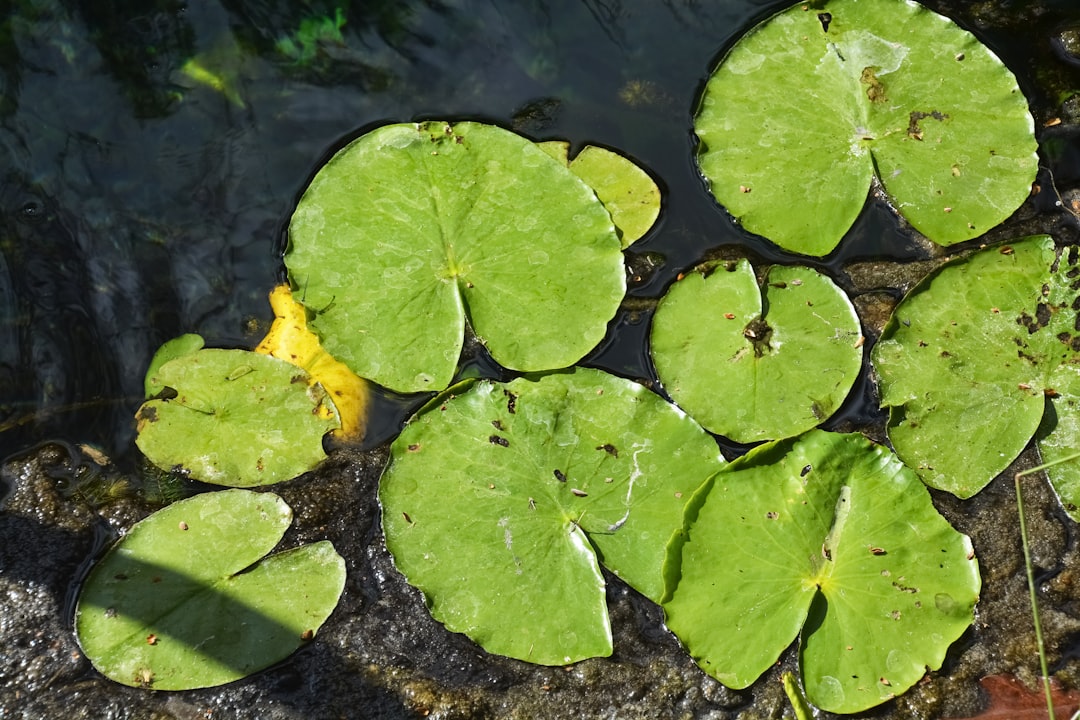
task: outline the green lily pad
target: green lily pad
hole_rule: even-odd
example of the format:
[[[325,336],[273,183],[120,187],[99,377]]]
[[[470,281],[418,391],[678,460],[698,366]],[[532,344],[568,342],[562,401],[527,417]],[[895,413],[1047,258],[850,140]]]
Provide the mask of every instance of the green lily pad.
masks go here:
[[[480,382],[456,389],[412,420],[392,446],[390,463],[380,482],[386,543],[406,579],[425,593],[432,615],[452,631],[464,633],[491,652],[549,666],[610,654],[612,648],[601,563],[645,595],[658,601],[663,591],[662,567],[667,541],[681,525],[684,505],[697,487],[724,463],[714,441],[691,419],[639,384],[587,368],[533,379],[522,378],[507,384]]]
[[[845,295],[831,280],[810,268],[772,266],[759,285],[747,260],[712,268],[710,274],[692,272],[671,287],[656,309],[651,334],[651,350],[655,368],[669,395],[707,429],[743,443],[794,436],[819,424],[839,409],[859,374],[862,361],[862,337],[858,316]]]
[[[297,294],[316,315],[311,323],[327,350],[360,375],[401,393],[443,389],[450,383],[460,354],[466,319],[499,363],[514,370],[535,371],[571,366],[599,343],[625,292],[622,252],[610,215],[587,184],[529,140],[505,130],[476,122],[384,125],[347,145],[320,170],[298,204],[290,225],[290,246],[284,258]]]
[[[979,236],[1008,217],[1027,198],[1038,167],[1033,121],[1013,75],[987,47],[950,21],[916,3],[891,0],[830,0],[794,5],[748,32],[727,54],[708,81],[694,125],[701,142],[699,164],[716,199],[750,231],[763,235],[785,249],[809,255],[824,255],[833,250],[863,208],[875,173],[895,207],[915,228],[937,243],[948,245]]]
[[[75,622],[79,643],[97,670],[118,683],[161,690],[180,690],[214,686],[237,680],[280,661],[312,638],[334,609],[344,588],[345,564],[329,542],[320,542],[264,557],[277,544],[292,521],[291,509],[276,494],[226,489],[181,500],[136,524],[94,568],[80,592]]]
[[[309,470],[324,459],[323,436],[340,424],[332,401],[302,368],[270,356],[241,350],[195,349],[195,345],[183,340],[178,345],[165,345],[166,363],[156,356],[146,380],[146,388],[155,392],[137,411],[138,430],[137,445],[150,461],[165,470],[181,466],[191,477],[208,483],[241,487],[270,484],[293,478]]]
[[[844,435],[813,430],[802,436],[759,446],[715,475],[688,503],[685,535],[672,541],[667,567],[668,596],[664,601],[668,624],[705,671],[733,689],[753,684],[801,631],[800,661],[806,697],[819,708],[836,713],[860,712],[905,691],[931,669],[940,667],[948,647],[971,624],[981,583],[969,538],[955,531],[935,510],[928,493],[915,474],[887,450],[856,434]]]
[[[144,381],[145,396],[150,399],[164,390],[162,386],[154,384],[153,380],[157,376],[159,368],[169,361],[196,352],[204,347],[204,339],[198,334],[188,333],[166,342],[157,350],[152,358],[147,370]]]
[[[622,155],[605,148],[590,145],[583,148],[573,160],[569,162],[569,143],[562,141],[547,141],[537,145],[557,161],[567,165],[572,172],[593,188],[600,200],[611,215],[624,249],[645,235],[658,219],[661,207],[661,194],[659,188],[646,171]]]
[[[918,284],[896,308],[872,354],[881,390],[881,403],[890,409],[888,432],[896,453],[930,485],[966,498],[978,492],[1018,456],[1042,424],[1039,441],[1047,460],[1077,451],[1080,350],[1078,324],[1080,261],[1076,248],[1060,254],[1049,236],[1035,236],[984,250],[942,266]],[[1051,480],[1070,515],[1079,520],[1080,493],[1074,463],[1050,469]],[[964,452],[957,452],[957,438],[962,438]]]

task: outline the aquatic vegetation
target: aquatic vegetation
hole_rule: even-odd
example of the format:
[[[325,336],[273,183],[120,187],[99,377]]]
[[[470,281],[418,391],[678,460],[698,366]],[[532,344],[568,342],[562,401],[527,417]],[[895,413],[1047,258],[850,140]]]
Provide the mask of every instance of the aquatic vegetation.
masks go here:
[[[321,46],[329,44],[344,45],[344,38],[341,32],[347,21],[344,8],[336,6],[333,16],[313,16],[302,19],[295,33],[279,38],[275,49],[298,65],[306,65],[314,60]]]
[[[484,381],[454,387],[413,418],[392,445],[390,461],[379,484],[387,546],[406,579],[424,592],[433,616],[451,630],[464,633],[492,652],[540,664],[561,665],[612,652],[601,564],[655,602],[662,596],[666,540],[681,527],[684,506],[696,488],[725,463],[715,443],[694,421],[639,384],[595,370],[579,368],[569,372],[515,380],[506,384]]]
[[[954,259],[929,275],[898,305],[871,357],[881,388],[881,404],[890,409],[888,435],[899,456],[929,485],[969,498],[1004,470],[1035,436],[1044,459],[1050,461],[1075,452],[1080,423],[1080,334],[1075,327],[1080,294],[1075,287],[1080,271],[1078,248],[1058,250],[1049,236],[1035,236],[987,248],[965,258]],[[1075,463],[1062,463],[1046,469],[1053,486],[1072,519],[1080,521],[1080,470]],[[964,437],[966,452],[956,453],[956,436]]]
[[[337,153],[315,176],[292,215],[285,261],[292,282],[314,316],[310,324],[327,350],[360,376],[398,392],[439,391],[451,382],[461,351],[467,322],[500,365],[518,371],[541,371],[571,366],[599,343],[626,290],[621,245],[611,214],[587,183],[528,139],[497,127],[471,122],[433,122],[386,125],[364,135]]]
[[[790,251],[819,256],[832,252],[862,209],[873,181],[880,184],[896,209],[917,230],[939,244],[950,245],[981,235],[1007,218],[1026,199],[1038,165],[1033,121],[1014,76],[987,47],[949,20],[916,3],[887,0],[828,0],[794,5],[746,33],[723,58],[706,85],[694,126],[700,141],[698,162],[714,196],[743,226]]]
[[[624,249],[645,235],[652,227],[659,217],[661,206],[660,190],[645,170],[618,153],[601,147],[589,145],[582,149],[573,159],[569,160],[569,143],[562,141],[538,142],[539,147],[568,168],[594,190],[598,199],[609,212]]]
[[[571,160],[568,143],[540,143],[482,122],[384,124],[346,145],[319,170],[295,208],[284,258],[290,281],[270,293],[276,320],[257,352],[205,349],[198,335],[167,343],[150,364],[139,422],[139,448],[161,468],[181,467],[203,481],[244,486],[288,480],[322,461],[324,435],[362,437],[370,382],[399,393],[439,392],[394,439],[379,489],[386,545],[407,581],[423,592],[433,618],[493,653],[551,666],[612,653],[604,569],[663,607],[669,624],[704,671],[733,688],[749,687],[797,639],[802,682],[784,678],[799,715],[861,712],[911,688],[971,623],[981,581],[971,542],[936,512],[924,483],[967,497],[1004,469],[1034,434],[1048,457],[1068,458],[1076,432],[1076,252],[1060,253],[1049,238],[1028,238],[952,261],[933,273],[899,305],[874,353],[896,455],[862,437],[813,430],[840,407],[862,369],[864,337],[854,306],[832,280],[808,267],[776,265],[757,273],[747,260],[710,265],[679,277],[654,314],[650,350],[664,388],[689,415],[638,383],[575,365],[601,341],[626,292],[623,251],[652,229],[660,213],[660,190],[647,172],[616,152],[589,146]],[[819,256],[833,251],[877,182],[913,227],[944,246],[970,239],[1004,220],[1026,196],[1036,168],[1031,116],[1010,72],[971,35],[915,3],[825,0],[788,9],[742,37],[709,80],[696,121],[700,167],[716,197],[745,227],[794,252]],[[219,684],[267,666],[310,638],[332,610],[344,582],[342,561],[325,542],[255,563],[284,533],[289,509],[274,495],[226,491],[181,501],[140,524],[95,570],[80,601],[78,632],[96,666],[118,682],[161,689]],[[196,605],[265,630],[276,645],[218,647]],[[307,25],[278,49],[307,63],[323,42],[341,40],[341,10]],[[513,381],[471,379],[451,386],[470,330]],[[316,608],[287,607],[278,570],[296,559],[317,570]],[[245,549],[230,565],[196,567],[197,542]],[[742,443],[768,441],[728,465],[704,427]],[[1072,513],[1080,470],[1061,462],[1054,486]],[[978,461],[955,452],[955,434],[970,418]],[[272,605],[232,588],[266,581]],[[189,516],[213,520],[201,536]]]
[[[839,409],[861,370],[863,338],[858,317],[848,298],[831,280],[810,268],[773,266],[766,271],[759,285],[749,261],[743,260],[692,271],[672,286],[655,311],[650,341],[651,352],[658,376],[673,400],[711,431],[743,443],[794,436],[819,424]]]
[[[820,709],[841,713],[860,712],[905,691],[930,670],[940,667],[948,648],[971,623],[981,583],[971,543],[938,514],[918,477],[887,450],[858,435],[813,430],[801,437],[760,445],[713,476],[689,501],[683,534],[672,541],[666,572],[668,591],[663,603],[669,628],[680,637],[703,670],[732,688],[747,688],[799,636],[803,685],[809,700]]]
[[[324,460],[323,435],[340,425],[337,410],[323,388],[302,368],[269,355],[241,350],[201,349],[202,339],[197,336],[185,336],[164,346],[146,376],[147,399],[137,413],[139,449],[159,468],[183,467],[193,478],[209,483],[241,487],[270,484],[293,478]]]
[[[276,663],[313,638],[337,604],[345,583],[345,563],[329,542],[319,542],[264,557],[280,540],[292,520],[291,509],[276,494],[226,489],[181,500],[137,523],[94,567],[79,596],[75,622],[79,643],[97,670],[117,683],[160,690],[176,690],[206,687],[233,681]]]

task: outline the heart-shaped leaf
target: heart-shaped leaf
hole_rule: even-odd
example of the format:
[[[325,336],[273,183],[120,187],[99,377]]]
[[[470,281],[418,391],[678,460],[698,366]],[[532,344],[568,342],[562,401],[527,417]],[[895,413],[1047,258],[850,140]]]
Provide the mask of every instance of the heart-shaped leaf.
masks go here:
[[[311,639],[333,610],[345,585],[345,565],[329,542],[320,542],[264,557],[276,545],[291,522],[291,510],[277,495],[243,490],[226,490],[198,495],[168,506],[135,525],[97,564],[82,587],[76,612],[76,629],[81,647],[97,669],[115,682],[161,690],[176,690],[215,686],[239,679],[280,661]]]
[[[665,573],[668,577],[667,622],[705,671],[730,687],[745,688],[768,668],[801,631],[802,680],[809,700],[821,709],[839,713],[860,712],[905,691],[930,669],[940,668],[947,648],[970,625],[981,585],[969,538],[957,532],[938,514],[920,480],[887,450],[859,436],[812,430],[803,436],[759,446],[715,475],[688,503],[685,535],[673,540]]]
[[[931,240],[946,245],[976,237],[1007,218],[1027,197],[1038,166],[1033,122],[1014,76],[987,47],[957,25],[916,3],[891,0],[828,0],[794,5],[745,34],[728,52],[708,81],[694,125],[701,142],[699,163],[716,199],[749,230],[765,236],[783,248],[808,255],[825,255],[834,249],[862,209],[875,173],[900,213]]]
[[[191,477],[208,483],[235,486],[265,485],[287,480],[309,470],[326,457],[322,444],[324,434],[339,426],[336,410],[323,389],[300,367],[268,355],[241,350],[199,349],[188,341],[177,345],[166,344],[163,351],[171,359],[163,363],[153,360],[145,387],[156,392],[138,410],[138,448],[158,467],[169,469],[179,466],[189,472]]]
[[[897,454],[930,485],[966,498],[979,491],[1018,456],[1042,424],[1038,439],[1046,460],[1062,458],[1080,449],[1076,440],[1080,422],[1080,253],[1075,246],[1060,254],[1048,236],[1036,236],[984,250],[947,264],[930,274],[897,306],[872,354],[881,390],[881,403],[890,409],[888,433]],[[1080,485],[1075,461],[1050,468],[1049,475],[1068,513],[1080,520]],[[957,438],[963,438],[964,452],[957,452]]]
[[[771,267],[759,287],[751,264],[745,260],[716,267],[709,274],[691,273],[672,286],[655,311],[651,337],[651,350],[656,370],[668,394],[707,429],[743,443],[794,436],[819,424],[839,408],[858,376],[862,360],[862,338],[858,317],[844,293],[828,278],[807,267]]]
[[[466,318],[498,362],[511,369],[531,371],[569,367],[599,343],[624,294],[625,281],[621,249],[610,214],[585,182],[526,138],[502,129],[475,122],[385,125],[357,139],[334,156],[315,176],[292,217],[285,263],[306,305],[316,313],[311,325],[320,334],[324,347],[362,376],[399,392],[440,390],[450,383],[461,351]]]
[[[593,370],[580,370],[508,383],[478,382],[463,391],[457,388],[410,422],[392,446],[390,463],[379,484],[387,545],[408,581],[425,592],[433,616],[453,631],[466,633],[490,652],[553,666],[611,653],[611,637],[600,562],[650,598],[659,600],[663,587],[662,567],[667,541],[682,524],[683,507],[693,491],[724,463],[714,441],[692,420],[641,385]]]

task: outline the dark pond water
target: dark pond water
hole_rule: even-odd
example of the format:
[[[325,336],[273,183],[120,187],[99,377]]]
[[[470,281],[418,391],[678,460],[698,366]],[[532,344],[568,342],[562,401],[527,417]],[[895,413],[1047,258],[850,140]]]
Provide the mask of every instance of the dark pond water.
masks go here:
[[[585,362],[631,378],[653,379],[645,345],[651,304],[677,275],[718,249],[732,245],[768,261],[804,262],[737,228],[709,196],[694,166],[691,115],[706,73],[738,33],[790,3],[786,0],[565,0],[506,2],[495,0],[244,2],[238,0],[79,2],[11,0],[0,32],[0,460],[51,439],[94,445],[125,467],[137,467],[133,420],[147,363],[159,344],[184,332],[198,332],[214,347],[253,347],[269,327],[268,291],[282,278],[282,233],[299,194],[329,153],[376,124],[428,118],[481,119],[515,129],[534,139],[568,139],[576,149],[590,142],[618,149],[648,168],[664,190],[664,211],[658,227],[628,255],[631,292],[607,339]],[[1076,221],[1054,203],[1080,186],[1080,7],[1075,0],[931,0],[925,4],[956,19],[994,49],[1017,75],[1031,102],[1042,146],[1042,190],[1001,233],[1052,228],[1062,240],[1077,239]],[[811,263],[827,271],[850,293],[894,297],[918,276],[902,268],[940,254],[905,232],[882,202],[872,202],[834,255]],[[881,420],[866,377],[832,427],[869,428]],[[367,445],[376,446],[392,436],[414,402],[385,396],[379,403]],[[868,327],[881,317],[877,303],[859,304]],[[484,372],[498,372],[483,356],[466,360]]]
[[[704,75],[737,32],[784,5],[785,1],[667,2],[224,2],[16,3],[0,34],[0,148],[4,167],[0,196],[0,458],[48,437],[90,443],[121,460],[133,454],[133,417],[149,357],[162,342],[183,332],[199,332],[211,346],[251,347],[272,318],[264,296],[281,275],[280,237],[298,194],[329,151],[377,123],[425,118],[481,118],[517,129],[536,139],[562,138],[578,147],[590,142],[616,147],[647,166],[665,190],[664,218],[651,236],[634,248],[631,296],[653,298],[711,248],[734,243],[771,259],[792,261],[733,225],[706,192],[693,166],[690,116]],[[1015,69],[1041,118],[1060,113],[1058,95],[1079,87],[1077,62],[1054,37],[1079,15],[1070,0],[1037,3],[929,3],[972,27]],[[873,205],[825,267],[843,283],[842,267],[853,258],[910,259],[922,253],[882,205]],[[644,345],[648,314],[626,309],[589,362],[632,377],[650,377]],[[1049,161],[1066,184],[1077,179],[1076,144],[1064,136]],[[405,412],[393,402],[375,420],[374,444],[393,433]],[[872,410],[852,406],[861,418]]]

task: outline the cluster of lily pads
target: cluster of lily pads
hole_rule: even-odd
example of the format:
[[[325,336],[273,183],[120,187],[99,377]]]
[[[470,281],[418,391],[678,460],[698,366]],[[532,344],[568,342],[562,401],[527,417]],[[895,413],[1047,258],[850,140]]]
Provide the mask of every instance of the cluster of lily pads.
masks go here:
[[[1080,259],[1041,235],[981,250],[941,265],[900,303],[872,353],[894,452],[858,436],[817,429],[845,400],[863,365],[864,335],[852,303],[828,277],[799,265],[755,269],[745,259],[693,268],[669,289],[652,319],[651,354],[667,400],[638,383],[575,365],[600,342],[625,293],[624,249],[647,233],[659,214],[660,194],[649,175],[618,153],[590,146],[570,160],[566,143],[537,143],[492,125],[433,121],[384,125],[342,148],[315,176],[292,217],[285,261],[292,284],[274,290],[275,323],[256,351],[206,349],[197,335],[164,345],[148,370],[137,444],[151,461],[210,483],[245,488],[287,481],[320,463],[327,431],[352,440],[362,435],[369,381],[399,393],[435,393],[393,441],[379,491],[386,542],[401,573],[424,594],[433,617],[494,653],[553,666],[612,653],[606,602],[604,568],[664,608],[669,626],[704,670],[733,689],[749,686],[799,637],[803,687],[812,704],[832,712],[858,712],[901,693],[942,663],[946,649],[971,624],[981,582],[971,543],[936,512],[925,484],[968,498],[1010,464],[1034,435],[1047,459],[1071,454],[1080,424]],[[696,120],[702,172],[716,197],[743,225],[794,252],[819,256],[834,249],[876,182],[915,228],[944,246],[972,238],[1004,220],[1025,198],[1037,165],[1031,116],[1010,72],[971,35],[919,5],[891,0],[829,0],[784,11],[742,37],[709,79]],[[289,523],[289,508],[272,493],[233,489],[180,501],[141,522],[105,556],[85,583],[76,617],[80,642],[98,670],[120,683],[170,690],[223,683],[270,665],[313,637],[336,604],[345,580],[342,558],[325,542],[264,558]],[[452,381],[469,330],[516,379]],[[1064,463],[1050,477],[1069,514],[1080,520],[1080,468]],[[728,464],[710,433],[758,446]],[[971,452],[956,453],[958,433]]]

